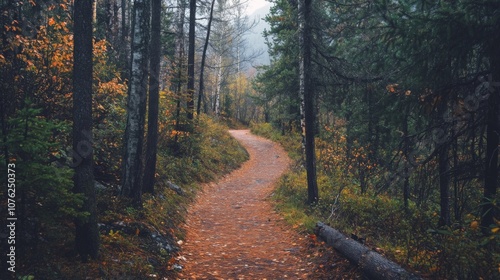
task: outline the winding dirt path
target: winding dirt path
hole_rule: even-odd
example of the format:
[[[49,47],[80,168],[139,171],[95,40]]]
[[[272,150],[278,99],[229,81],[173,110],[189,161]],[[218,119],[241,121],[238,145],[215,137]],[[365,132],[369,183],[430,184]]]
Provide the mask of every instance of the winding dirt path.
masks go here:
[[[249,151],[250,158],[241,168],[233,172],[219,182],[205,186],[204,191],[199,194],[197,201],[190,209],[187,220],[187,229],[186,241],[183,247],[184,269],[179,276],[183,279],[306,279],[310,270],[303,252],[305,241],[295,232],[286,226],[279,215],[274,212],[269,197],[277,180],[288,167],[290,161],[283,149],[273,142],[253,135],[247,130],[233,130],[229,132]]]

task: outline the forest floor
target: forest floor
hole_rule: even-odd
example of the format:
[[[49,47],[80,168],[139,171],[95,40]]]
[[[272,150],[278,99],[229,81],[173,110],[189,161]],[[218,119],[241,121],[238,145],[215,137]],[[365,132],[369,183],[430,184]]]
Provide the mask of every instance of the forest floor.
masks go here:
[[[242,167],[215,183],[205,185],[203,191],[198,195],[197,200],[190,208],[186,222],[186,234],[180,258],[183,269],[177,276],[181,279],[355,279],[355,268],[317,241],[314,236],[300,233],[285,223],[279,213],[274,212],[271,198],[276,182],[289,166],[290,160],[285,152],[279,145],[268,140],[251,134],[248,130],[233,130],[229,132],[248,150],[250,158]]]

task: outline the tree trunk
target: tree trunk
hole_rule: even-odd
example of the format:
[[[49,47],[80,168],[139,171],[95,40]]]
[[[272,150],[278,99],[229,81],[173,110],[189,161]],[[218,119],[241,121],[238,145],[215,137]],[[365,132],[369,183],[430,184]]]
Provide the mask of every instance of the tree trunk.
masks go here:
[[[212,22],[213,18],[213,15],[215,0],[212,0],[209,19],[207,27],[207,31],[206,38],[203,50],[201,64],[200,72],[199,85],[199,91],[197,109],[197,114],[198,118],[201,112],[201,105],[204,93],[204,69],[206,57],[206,54],[209,42],[210,35]]]
[[[128,0],[121,0],[121,35],[122,43],[125,43],[127,39],[128,35],[128,27],[127,14]]]
[[[141,160],[143,145],[146,104],[146,95],[148,83],[148,54],[150,9],[149,8],[149,0],[135,0],[133,10],[132,36],[131,53],[131,76],[129,82],[127,110],[127,121],[125,135],[125,153],[123,161],[123,168],[122,187],[121,194],[132,198],[136,206],[140,206],[142,194],[141,182],[142,160]]]
[[[454,173],[453,182],[453,191],[454,195],[453,206],[454,217],[456,221],[460,221],[461,219],[461,213],[460,206],[462,202],[460,198],[459,183],[460,178],[456,171],[452,173]],[[459,166],[459,164],[458,137],[454,137],[453,144],[453,166],[454,170],[458,170]],[[453,121],[453,126],[455,129],[457,121]],[[454,131],[453,134],[455,135],[458,133]]]
[[[409,173],[409,164],[412,159],[408,158],[410,157],[410,153],[409,148],[410,150],[409,135],[408,127],[409,109],[408,104],[405,109],[405,115],[403,121],[403,148],[404,160],[403,164],[404,176],[403,193],[404,207],[405,211],[409,211],[409,198],[410,194]]]
[[[120,41],[121,45],[119,48],[119,54],[121,63],[125,63],[121,66],[123,66],[122,79],[129,79],[130,73],[129,74],[130,69],[129,66],[130,66],[129,45],[129,41],[130,32],[129,28],[130,22],[130,11],[129,13],[130,0],[121,0],[121,32]]]
[[[93,71],[92,58],[93,54],[92,31],[92,0],[75,0],[74,7],[74,44],[73,95],[73,152],[75,157],[79,156],[79,164],[75,165],[74,184],[74,192],[83,194],[84,198],[84,203],[81,210],[90,214],[85,218],[76,219],[75,224],[75,242],[77,251],[85,262],[88,257],[97,258],[99,249],[99,233],[97,225],[97,209],[95,192],[93,171],[92,124],[92,79]]]
[[[318,221],[315,231],[316,234],[329,245],[331,246],[344,256],[351,262],[360,267],[365,277],[369,279],[378,279],[382,280],[391,279],[422,279],[408,272],[397,264],[387,259],[358,242],[352,239],[347,237],[338,231]]]
[[[161,44],[160,40],[161,36],[161,11],[162,9],[161,0],[152,0],[151,40],[150,59],[149,97],[148,104],[148,117],[147,146],[145,158],[145,165],[143,179],[143,192],[154,193],[154,189],[156,169],[157,154],[158,132],[159,99],[159,97],[161,48]]]
[[[444,96],[440,104],[438,104],[438,108],[437,113],[443,124],[441,129],[437,130],[438,132],[435,136],[434,134],[435,139],[434,140],[438,146],[438,163],[439,175],[440,197],[440,211],[439,226],[448,226],[451,224],[450,211],[450,178],[449,171],[450,167],[449,160],[449,151],[448,134],[446,120],[442,117],[445,115],[448,102],[446,97]]]
[[[216,84],[214,100],[214,111],[216,116],[219,117],[221,112],[220,105],[222,81],[222,57],[223,56],[219,55],[218,60],[218,68],[216,78]]]
[[[188,80],[187,89],[188,93],[187,100],[187,116],[188,120],[193,120],[194,104],[194,75],[195,75],[194,71],[195,51],[195,38],[196,16],[196,0],[190,0],[190,11],[188,43]]]
[[[447,226],[451,224],[450,213],[450,200],[449,181],[450,183],[449,174],[448,149],[447,143],[441,144],[440,150],[438,154],[439,174],[440,194],[440,213],[439,226]]]
[[[312,0],[298,0],[299,23],[300,69],[300,94],[302,101],[302,119],[301,123],[303,128],[303,133],[305,140],[305,151],[308,191],[308,204],[315,204],[318,200],[318,190],[316,174],[316,161],[315,154],[314,131],[315,124],[314,101],[314,93],[312,88],[311,49],[311,33],[310,24],[311,4]]]
[[[185,45],[184,30],[185,13],[186,5],[185,0],[178,0],[178,4],[179,6],[178,10],[179,14],[179,19],[177,25],[177,34],[176,43],[178,50],[178,63],[177,67],[178,71],[177,76],[177,82],[176,95],[177,99],[176,104],[175,127],[175,131],[179,131],[181,126],[180,123],[181,111],[182,91],[183,80],[184,66],[183,62],[184,62]],[[174,153],[178,152],[177,151],[178,134],[175,134],[174,141]]]

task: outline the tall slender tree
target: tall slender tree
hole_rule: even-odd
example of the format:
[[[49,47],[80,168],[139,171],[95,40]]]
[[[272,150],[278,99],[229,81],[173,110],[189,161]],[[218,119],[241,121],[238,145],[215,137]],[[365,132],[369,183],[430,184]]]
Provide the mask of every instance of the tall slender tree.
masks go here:
[[[194,77],[195,73],[195,67],[194,63],[195,59],[195,44],[196,14],[196,4],[197,6],[196,0],[190,0],[190,15],[189,19],[188,52],[188,79],[187,90],[188,94],[187,99],[187,119],[193,119],[194,107],[194,95],[195,87],[194,89],[195,81]]]
[[[122,73],[122,77],[128,79],[130,74],[129,71],[130,71],[129,67],[130,59],[129,53],[130,25],[130,0],[121,0],[121,16],[120,43],[122,44],[119,48],[120,61],[123,69]]]
[[[204,91],[204,72],[206,57],[207,50],[208,48],[213,18],[214,6],[216,0],[212,0],[210,11],[209,19],[207,27],[207,32],[203,50],[201,64],[200,72],[199,85],[198,103],[197,106],[197,115],[199,116],[201,112],[201,104],[203,99]]]
[[[99,233],[97,225],[96,195],[95,194],[93,169],[92,126],[92,83],[93,67],[92,57],[93,53],[92,32],[92,0],[75,0],[74,7],[74,57],[73,80],[73,152],[75,157],[78,156],[80,160],[78,165],[75,167],[74,182],[74,192],[83,194],[84,198],[84,202],[81,210],[86,212],[90,215],[84,218],[77,218],[75,222],[75,240],[76,248],[83,261],[86,261],[88,257],[95,258],[98,256],[99,248]]]
[[[154,188],[156,168],[157,153],[158,133],[159,98],[160,61],[161,59],[161,44],[160,40],[161,36],[161,13],[162,9],[161,0],[152,0],[151,38],[150,55],[150,69],[149,88],[148,111],[148,126],[146,147],[145,164],[143,179],[143,191],[145,192],[154,193]]]
[[[127,12],[129,0],[121,0],[121,35],[122,43],[125,43],[129,34],[128,27]]]
[[[299,60],[299,65],[301,106],[301,113],[302,117],[301,124],[303,133],[306,164],[308,191],[308,204],[315,204],[318,200],[318,191],[316,171],[316,164],[314,136],[315,119],[314,104],[314,92],[312,86],[311,51],[311,47],[312,41],[310,24],[311,8],[312,0],[298,0],[299,31],[299,47],[300,51]]]
[[[141,186],[142,156],[144,132],[146,104],[146,97],[148,82],[148,58],[150,15],[150,0],[135,0],[133,8],[131,55],[131,68],[128,93],[127,112],[127,121],[125,135],[125,152],[123,162],[123,166],[122,187],[121,194],[132,198],[136,207],[141,205],[142,190]]]
[[[176,30],[177,65],[176,82],[176,89],[175,87],[177,101],[176,99],[175,127],[175,131],[179,131],[181,126],[181,101],[183,100],[182,91],[184,79],[184,75],[185,43],[185,36],[184,28],[185,20],[186,0],[177,0],[178,10],[177,8],[178,16]],[[178,134],[175,134],[174,141],[175,145],[177,145],[178,139]]]

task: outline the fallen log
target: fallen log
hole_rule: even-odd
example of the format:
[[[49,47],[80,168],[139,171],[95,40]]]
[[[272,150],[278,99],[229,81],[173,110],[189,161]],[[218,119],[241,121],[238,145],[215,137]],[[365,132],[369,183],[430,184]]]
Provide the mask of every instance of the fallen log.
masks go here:
[[[416,280],[421,278],[407,271],[397,264],[391,261],[360,243],[348,237],[331,227],[324,224],[325,223],[318,222],[315,230],[315,234],[345,257],[351,262],[360,267],[363,273],[367,278],[372,279],[389,280],[387,279],[410,280]]]
[[[177,193],[179,195],[184,196],[185,194],[184,190],[179,186],[169,181],[166,182],[167,187],[171,189]]]

